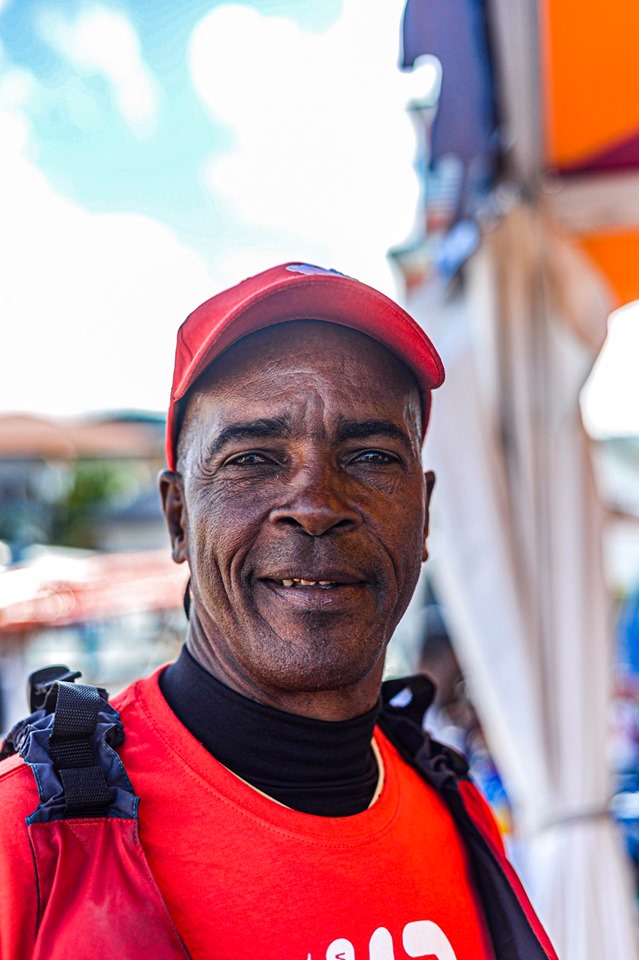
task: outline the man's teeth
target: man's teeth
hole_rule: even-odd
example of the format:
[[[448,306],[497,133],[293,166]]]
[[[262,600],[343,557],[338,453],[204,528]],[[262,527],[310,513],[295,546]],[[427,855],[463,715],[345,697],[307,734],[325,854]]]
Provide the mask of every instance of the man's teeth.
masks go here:
[[[327,587],[336,586],[336,581],[322,580],[318,581],[312,580],[308,580],[301,578],[293,578],[291,579],[284,579],[280,581],[284,587],[292,587],[296,585],[305,586],[303,587],[316,586]]]

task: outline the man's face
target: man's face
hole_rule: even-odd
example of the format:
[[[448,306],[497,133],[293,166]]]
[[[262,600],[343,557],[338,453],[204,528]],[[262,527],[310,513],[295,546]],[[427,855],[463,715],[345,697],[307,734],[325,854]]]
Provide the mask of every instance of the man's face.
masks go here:
[[[267,329],[242,340],[215,362],[189,403],[182,432],[178,474],[161,482],[175,559],[189,561],[192,578],[191,628],[210,643],[214,673],[238,690],[275,702],[281,692],[340,690],[381,676],[384,650],[414,590],[425,549],[428,492],[420,461],[420,402],[413,377],[396,358],[369,337],[338,326],[314,321],[296,321]]]

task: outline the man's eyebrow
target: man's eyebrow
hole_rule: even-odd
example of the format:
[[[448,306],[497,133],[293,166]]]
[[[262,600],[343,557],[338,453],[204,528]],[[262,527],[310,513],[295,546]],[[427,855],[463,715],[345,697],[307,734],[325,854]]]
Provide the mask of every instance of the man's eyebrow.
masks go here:
[[[207,445],[206,452],[207,458],[212,458],[219,454],[224,447],[232,443],[246,441],[256,441],[274,439],[291,436],[291,425],[286,417],[274,417],[272,418],[261,418],[251,421],[234,423],[224,427],[216,437]]]
[[[365,440],[374,437],[381,437],[396,440],[402,443],[408,450],[412,450],[412,445],[408,433],[393,422],[383,419],[369,419],[365,420],[339,420],[336,426],[334,436],[338,442],[354,439],[361,439]]]

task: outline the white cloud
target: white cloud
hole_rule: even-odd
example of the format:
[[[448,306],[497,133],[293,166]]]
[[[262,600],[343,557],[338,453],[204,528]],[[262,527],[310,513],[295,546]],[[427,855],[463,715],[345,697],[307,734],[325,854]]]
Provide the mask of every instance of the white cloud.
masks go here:
[[[639,301],[615,311],[611,316],[608,335],[602,351],[594,367],[582,394],[582,407],[587,428],[594,436],[617,435],[639,435]]]
[[[143,60],[138,37],[131,23],[122,13],[98,4],[91,4],[81,8],[73,20],[60,8],[51,7],[44,10],[38,20],[38,29],[43,39],[62,55],[82,75],[101,75],[111,86],[116,105],[128,126],[136,136],[143,138],[151,135],[155,129],[159,104],[159,87],[153,74]]]
[[[274,232],[274,245],[284,258],[311,257],[392,290],[394,286],[384,257],[389,246],[405,240],[413,225],[419,186],[411,167],[416,147],[414,130],[403,108],[413,88],[397,68],[402,0],[345,0],[342,17],[323,34],[309,33],[285,18],[266,16],[247,6],[228,4],[215,8],[195,27],[190,46],[190,65],[194,86],[213,116],[231,126],[235,147],[210,160],[204,177],[212,194],[221,194],[237,218]]]
[[[402,0],[345,0],[345,20],[321,35],[306,33],[285,19],[267,18],[244,7],[217,7],[195,30],[191,53],[194,82],[213,113],[233,128],[237,145],[207,171],[217,206],[232,228],[212,274],[197,254],[179,242],[168,226],[135,214],[96,214],[56,192],[32,159],[24,110],[38,93],[37,82],[30,74],[7,69],[0,85],[0,139],[3,149],[0,207],[4,213],[0,241],[3,283],[0,293],[3,338],[0,353],[0,409],[28,409],[56,414],[125,406],[166,407],[176,327],[189,310],[212,293],[275,262],[298,258],[334,266],[393,292],[393,281],[384,258],[389,245],[404,239],[412,224],[418,187],[410,172],[415,143],[410,121],[404,114],[405,78],[395,68]],[[139,61],[137,40],[121,15],[93,5],[71,22],[59,16],[53,25],[56,41],[79,69],[101,69],[122,84]],[[117,66],[117,49],[130,66]]]
[[[85,410],[122,407],[165,408],[167,404],[176,328],[189,311],[223,285],[214,281],[197,254],[180,243],[170,229],[146,217],[132,214],[94,214],[54,191],[44,175],[25,155],[28,130],[24,117],[0,101],[0,141],[3,145],[0,208],[3,212],[0,235],[2,343],[0,354],[0,410],[31,410],[53,414],[70,414]]]
[[[33,97],[37,86],[35,78],[31,72],[25,69],[15,67],[3,71],[0,77],[0,102],[10,109],[20,109],[26,107]]]

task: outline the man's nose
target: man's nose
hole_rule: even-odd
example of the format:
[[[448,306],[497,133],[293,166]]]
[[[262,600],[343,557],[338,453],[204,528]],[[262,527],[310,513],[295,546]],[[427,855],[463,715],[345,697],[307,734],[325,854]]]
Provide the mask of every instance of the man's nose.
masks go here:
[[[345,480],[337,475],[337,471],[327,465],[310,467],[299,471],[287,487],[284,502],[271,510],[269,518],[272,524],[298,528],[309,535],[317,537],[333,531],[354,529],[362,523],[360,514],[346,495]]]

